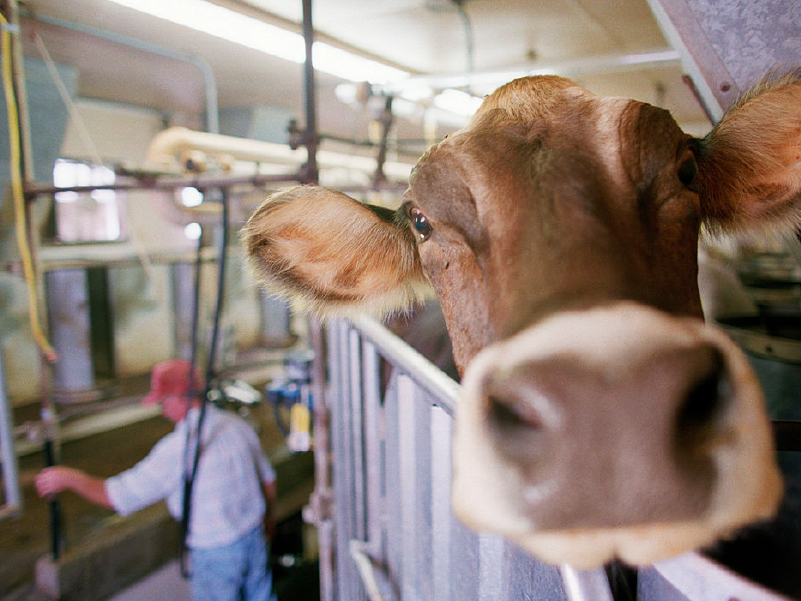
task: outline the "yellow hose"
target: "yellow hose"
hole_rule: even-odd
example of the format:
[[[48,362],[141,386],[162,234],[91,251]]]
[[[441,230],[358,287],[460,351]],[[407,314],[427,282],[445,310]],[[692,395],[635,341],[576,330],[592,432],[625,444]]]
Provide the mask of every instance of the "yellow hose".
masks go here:
[[[15,212],[15,228],[19,251],[21,255],[24,276],[28,287],[28,296],[30,324],[36,341],[45,358],[51,362],[57,360],[57,355],[41,329],[36,298],[36,283],[34,269],[27,234],[27,224],[21,172],[21,150],[18,109],[13,87],[11,53],[11,35],[6,18],[0,13],[0,27],[2,31],[2,76],[7,109],[10,153],[10,169],[12,190]]]

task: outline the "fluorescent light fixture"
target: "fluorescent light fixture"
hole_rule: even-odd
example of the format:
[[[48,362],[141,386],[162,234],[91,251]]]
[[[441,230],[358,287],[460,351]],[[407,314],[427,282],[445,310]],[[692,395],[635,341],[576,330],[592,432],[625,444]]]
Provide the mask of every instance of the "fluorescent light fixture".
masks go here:
[[[304,38],[299,34],[228,9],[204,0],[109,0],[115,3],[202,32],[296,63],[302,63],[305,59]],[[354,82],[367,81],[384,84],[407,77],[408,72],[354,54],[322,42],[315,42],[313,48],[314,67],[322,71]]]
[[[419,102],[431,99],[434,95],[434,90],[429,86],[423,84],[421,85],[412,82],[410,85],[401,87],[400,96],[405,99],[411,102]]]
[[[180,190],[181,201],[184,206],[189,207],[196,207],[203,203],[203,194],[196,187],[185,187]]]
[[[197,222],[193,222],[186,225],[183,230],[184,236],[189,240],[198,240],[202,233],[202,228]]]
[[[433,104],[438,108],[463,116],[468,117],[474,114],[482,102],[482,99],[471,95],[463,91],[452,89],[446,89],[433,98]]]

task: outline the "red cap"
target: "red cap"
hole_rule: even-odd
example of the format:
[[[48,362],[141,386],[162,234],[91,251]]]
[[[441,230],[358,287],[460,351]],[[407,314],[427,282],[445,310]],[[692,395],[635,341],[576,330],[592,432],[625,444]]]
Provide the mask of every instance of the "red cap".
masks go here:
[[[152,404],[161,402],[166,395],[184,395],[191,390],[195,396],[199,393],[201,379],[198,369],[193,369],[189,361],[182,359],[172,359],[156,364],[153,368],[151,374],[151,391],[143,399],[143,404]],[[194,380],[190,383],[190,371]]]

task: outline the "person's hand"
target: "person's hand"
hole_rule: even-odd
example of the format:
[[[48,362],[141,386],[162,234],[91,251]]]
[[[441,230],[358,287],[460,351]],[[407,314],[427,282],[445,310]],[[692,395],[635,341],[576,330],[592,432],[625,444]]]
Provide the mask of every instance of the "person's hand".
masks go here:
[[[76,476],[76,470],[64,467],[57,466],[43,469],[35,478],[35,487],[40,497],[48,497],[69,489]]]

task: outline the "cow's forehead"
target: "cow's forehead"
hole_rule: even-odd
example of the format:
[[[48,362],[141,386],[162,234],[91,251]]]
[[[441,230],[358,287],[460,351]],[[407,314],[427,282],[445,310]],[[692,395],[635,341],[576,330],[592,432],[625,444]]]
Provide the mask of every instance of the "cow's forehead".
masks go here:
[[[428,208],[431,204],[440,205],[443,198],[462,198],[469,203],[480,197],[498,197],[495,193],[487,195],[482,188],[512,188],[531,184],[523,174],[539,179],[536,171],[556,166],[558,181],[579,180],[582,176],[603,174],[602,181],[620,186],[639,186],[641,178],[654,177],[654,171],[677,159],[688,138],[680,129],[667,111],[627,98],[597,96],[561,78],[528,78],[508,91],[503,88],[486,99],[479,110],[466,126],[430,148],[419,161],[412,174],[407,200]]]

